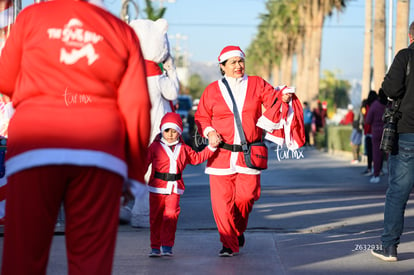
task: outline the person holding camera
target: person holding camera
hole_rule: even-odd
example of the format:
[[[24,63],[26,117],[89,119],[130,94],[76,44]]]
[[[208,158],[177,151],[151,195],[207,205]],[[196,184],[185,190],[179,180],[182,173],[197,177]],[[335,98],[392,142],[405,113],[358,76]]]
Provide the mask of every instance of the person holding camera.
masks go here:
[[[414,181],[414,74],[412,69],[414,62],[414,22],[412,22],[409,28],[409,37],[410,45],[405,49],[400,50],[395,57],[391,66],[382,83],[382,88],[387,96],[395,103],[401,100],[401,104],[393,109],[392,115],[388,117],[383,132],[389,136],[383,142],[392,142],[393,137],[388,134],[392,132],[394,125],[396,128],[395,142],[389,157],[389,167],[388,188],[386,194],[384,214],[384,229],[381,237],[382,245],[382,249],[374,250],[371,251],[373,255],[385,261],[392,262],[398,261],[397,250],[403,230],[405,210]]]

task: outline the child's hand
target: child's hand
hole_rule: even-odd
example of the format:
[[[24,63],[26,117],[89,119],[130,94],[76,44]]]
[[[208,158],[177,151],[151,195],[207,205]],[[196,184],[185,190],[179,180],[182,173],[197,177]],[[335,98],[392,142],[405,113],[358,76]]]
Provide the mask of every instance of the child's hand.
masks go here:
[[[217,148],[219,145],[221,141],[221,137],[220,134],[215,131],[212,131],[208,133],[208,137],[209,145],[214,148]]]

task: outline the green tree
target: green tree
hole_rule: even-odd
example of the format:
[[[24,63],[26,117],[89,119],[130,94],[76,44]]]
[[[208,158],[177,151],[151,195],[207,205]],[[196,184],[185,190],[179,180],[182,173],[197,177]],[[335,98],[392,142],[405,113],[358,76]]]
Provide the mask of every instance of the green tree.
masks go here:
[[[199,74],[192,74],[189,79],[188,86],[187,86],[189,94],[191,95],[193,99],[200,98],[204,90],[207,85]]]
[[[268,0],[266,4],[266,13],[261,15],[261,22],[258,28],[258,34],[248,49],[248,53],[253,58],[248,58],[248,68],[253,68],[256,74],[261,73],[267,77],[271,74],[274,85],[285,84],[292,85],[294,77],[292,73],[293,67],[293,61],[296,60],[297,64],[296,84],[298,93],[303,100],[313,101],[318,95],[321,52],[322,30],[325,17],[330,16],[334,10],[341,11],[345,8],[345,3],[350,0]],[[271,73],[268,72],[270,66]]]
[[[350,101],[348,93],[351,87],[350,81],[338,79],[334,72],[325,70],[323,73],[323,77],[320,81],[319,100],[323,101],[327,101],[329,111],[335,112],[336,107],[342,108],[346,108]]]
[[[146,8],[144,10],[147,16],[147,20],[148,19],[155,21],[158,19],[163,18],[164,15],[166,11],[166,7],[163,7],[159,9],[155,9],[152,4],[152,1],[150,0],[145,0],[146,4]]]

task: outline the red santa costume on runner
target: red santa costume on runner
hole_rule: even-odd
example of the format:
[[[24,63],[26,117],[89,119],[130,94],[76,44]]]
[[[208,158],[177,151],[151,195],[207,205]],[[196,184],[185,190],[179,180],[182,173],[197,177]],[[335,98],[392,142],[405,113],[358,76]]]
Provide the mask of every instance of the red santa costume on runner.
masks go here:
[[[14,19],[13,4],[11,0],[0,0],[0,56],[6,40],[12,27]],[[11,116],[10,110],[12,109],[11,104],[4,96],[0,95],[0,136],[7,137],[7,133],[8,123]],[[5,207],[7,183],[5,176],[0,176],[0,224],[3,225],[5,220]],[[3,154],[3,160],[4,158],[4,146],[0,145],[0,154]],[[3,142],[7,142],[4,139]],[[1,162],[0,165],[4,165]]]
[[[16,110],[8,128],[8,142],[6,160],[6,171],[8,179],[4,249],[2,264],[2,274],[45,274],[56,220],[62,201],[65,209],[65,232],[69,274],[111,274],[115,245],[122,187],[125,180],[129,178],[143,182],[145,172],[145,161],[150,131],[150,105],[145,70],[145,64],[135,32],[124,22],[107,11],[84,1],[56,0],[39,3],[25,8],[19,14],[0,57],[0,92],[10,97]]]
[[[6,199],[7,181],[5,175],[4,158],[7,147],[7,140],[8,132],[7,132],[9,121],[13,114],[14,110],[11,103],[8,98],[8,97],[0,95],[0,160],[1,158],[0,167],[0,225],[4,225],[5,221],[5,207]]]
[[[148,19],[138,19],[130,21],[130,26],[133,28],[141,42],[141,49],[146,62],[147,82],[152,106],[151,113],[151,128],[150,143],[159,134],[160,124],[161,120],[166,113],[175,111],[174,110],[172,101],[177,99],[179,91],[179,81],[169,45],[168,32],[168,24],[167,20],[160,18],[155,21]],[[146,184],[150,176],[150,171],[147,171],[144,183],[135,185],[136,189],[134,205],[131,211],[130,225],[134,227],[149,227],[149,196]],[[163,71],[159,67],[162,63]]]
[[[196,123],[203,136],[208,137],[209,132],[216,131],[220,135],[223,142],[215,155],[208,160],[205,172],[210,175],[210,183],[211,199],[214,217],[217,225],[223,247],[219,254],[221,256],[231,256],[239,251],[239,247],[244,246],[244,232],[247,227],[249,215],[253,207],[254,201],[260,198],[260,171],[249,168],[245,165],[244,155],[241,149],[241,143],[234,116],[233,103],[225,86],[220,79],[208,85],[201,97],[195,117]],[[255,125],[262,115],[262,106],[267,110],[272,108],[279,94],[270,84],[260,77],[244,75],[238,79],[225,75],[234,96],[238,109],[247,143],[256,142],[262,140],[263,130]],[[245,55],[238,46],[227,46],[221,52],[218,59],[220,64],[232,57],[239,57],[244,60]]]
[[[150,193],[150,219],[151,241],[151,248],[159,250],[161,246],[171,248],[174,244],[177,222],[180,211],[179,203],[180,197],[184,192],[185,186],[182,178],[182,174],[187,164],[197,165],[203,162],[214,154],[217,149],[208,146],[202,151],[197,153],[189,146],[182,142],[182,136],[183,126],[181,118],[179,114],[170,112],[165,115],[161,121],[161,133],[150,146],[147,159],[147,167],[152,162],[152,170],[148,186]],[[161,136],[165,129],[174,129],[179,133],[180,137],[176,142],[170,144]]]

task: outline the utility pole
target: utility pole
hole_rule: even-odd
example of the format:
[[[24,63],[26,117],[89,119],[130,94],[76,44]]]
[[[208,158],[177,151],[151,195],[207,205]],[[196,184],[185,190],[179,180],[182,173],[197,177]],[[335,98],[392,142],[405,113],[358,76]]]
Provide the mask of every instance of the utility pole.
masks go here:
[[[390,67],[392,62],[393,56],[393,50],[392,52],[393,46],[393,39],[392,41],[393,33],[393,0],[389,0],[388,2],[389,8],[388,6],[389,11],[388,26],[388,43],[387,62],[387,72]]]

